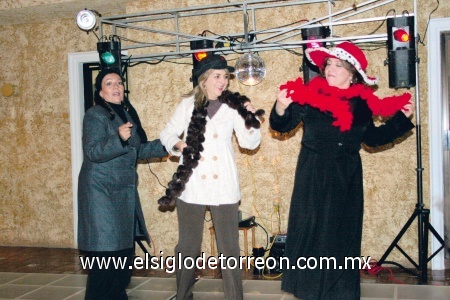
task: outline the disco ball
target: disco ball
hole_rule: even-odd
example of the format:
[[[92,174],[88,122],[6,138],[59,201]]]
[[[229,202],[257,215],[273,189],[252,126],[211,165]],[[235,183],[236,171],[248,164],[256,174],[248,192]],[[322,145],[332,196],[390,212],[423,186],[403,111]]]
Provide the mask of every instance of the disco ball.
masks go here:
[[[245,85],[251,85],[249,86],[255,85],[261,82],[265,78],[266,72],[265,64],[261,57],[255,54],[251,53],[247,53],[240,57],[237,61],[235,67],[235,75],[240,82]]]

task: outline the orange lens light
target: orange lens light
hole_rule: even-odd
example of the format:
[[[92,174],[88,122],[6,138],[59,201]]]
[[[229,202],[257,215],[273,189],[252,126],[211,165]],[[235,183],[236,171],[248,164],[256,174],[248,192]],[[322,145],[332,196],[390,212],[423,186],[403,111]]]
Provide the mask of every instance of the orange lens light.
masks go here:
[[[203,59],[207,56],[207,52],[196,52],[194,55],[197,61],[201,61]]]
[[[403,29],[398,29],[394,31],[393,34],[394,39],[401,42],[408,42],[410,40],[410,36],[409,36],[408,32],[407,32]]]

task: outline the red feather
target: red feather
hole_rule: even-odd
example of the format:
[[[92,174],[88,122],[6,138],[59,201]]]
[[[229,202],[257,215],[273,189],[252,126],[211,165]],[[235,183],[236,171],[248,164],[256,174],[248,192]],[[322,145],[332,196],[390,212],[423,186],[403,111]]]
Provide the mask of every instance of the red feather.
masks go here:
[[[329,86],[325,78],[319,77],[315,77],[306,85],[300,77],[293,81],[289,81],[280,86],[280,90],[287,89],[287,96],[290,96],[293,101],[302,105],[307,104],[322,111],[326,111],[331,113],[335,119],[333,126],[339,127],[341,131],[347,131],[352,127],[353,115],[348,100],[355,97],[359,97],[367,102],[369,108],[375,116],[389,117],[393,115],[404,107],[410,100],[412,94],[406,93],[399,96],[393,96],[382,98],[377,97],[372,89],[362,84],[351,85],[348,89],[340,89],[336,87]]]

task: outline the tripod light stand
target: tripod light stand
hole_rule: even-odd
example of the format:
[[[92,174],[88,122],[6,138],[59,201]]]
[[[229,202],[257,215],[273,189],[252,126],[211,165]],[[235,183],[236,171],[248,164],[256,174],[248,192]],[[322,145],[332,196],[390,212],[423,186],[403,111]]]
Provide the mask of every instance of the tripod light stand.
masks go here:
[[[425,208],[423,201],[422,178],[422,174],[423,170],[422,165],[421,142],[420,100],[418,70],[418,53],[417,48],[418,39],[416,38],[414,42],[415,44],[415,82],[417,82],[415,103],[416,107],[415,113],[416,119],[416,138],[417,160],[417,201],[414,211],[406,223],[376,265],[381,265],[385,263],[393,264],[398,266],[407,272],[419,277],[421,283],[427,283],[427,264],[433,257],[445,247],[445,243],[443,239],[429,222],[430,210]],[[418,261],[417,263],[397,244],[416,218],[418,223]],[[418,271],[418,273],[411,271],[400,264],[390,261],[385,260],[394,248],[398,249]],[[429,232],[431,232],[441,245],[437,250],[428,257],[428,250]],[[415,26],[417,29],[417,22]]]

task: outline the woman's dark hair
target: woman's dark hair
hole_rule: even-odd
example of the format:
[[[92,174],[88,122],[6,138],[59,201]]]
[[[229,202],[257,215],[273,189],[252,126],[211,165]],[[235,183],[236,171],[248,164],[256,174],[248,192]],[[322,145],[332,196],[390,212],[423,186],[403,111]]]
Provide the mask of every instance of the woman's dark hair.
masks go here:
[[[99,93],[102,88],[102,82],[105,76],[109,74],[117,74],[122,80],[122,82],[126,82],[125,81],[124,77],[120,75],[119,71],[115,69],[104,69],[100,71],[95,80],[95,85],[94,98],[96,105],[100,105],[108,111],[111,120],[115,119],[115,113],[111,106],[101,97]],[[133,120],[137,125],[137,132],[141,138],[141,142],[147,142],[147,137],[146,133],[143,128],[139,117],[135,109],[130,102],[128,98],[125,95],[122,104],[125,109],[130,115]]]

